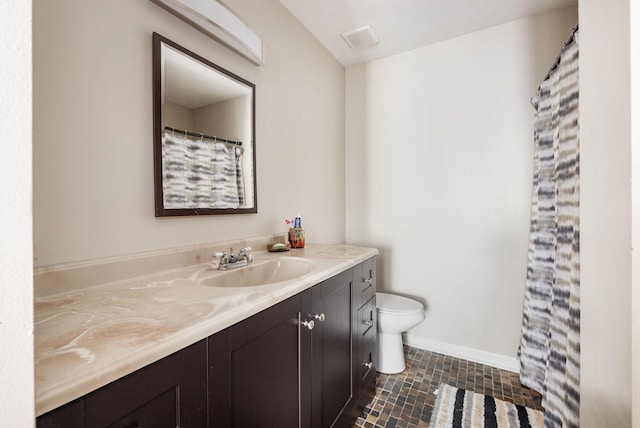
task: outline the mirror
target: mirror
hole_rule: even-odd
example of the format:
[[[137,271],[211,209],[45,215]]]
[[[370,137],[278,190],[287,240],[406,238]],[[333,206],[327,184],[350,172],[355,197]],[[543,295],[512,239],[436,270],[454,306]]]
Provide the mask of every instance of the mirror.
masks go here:
[[[252,213],[257,213],[255,151],[255,85],[154,32],[153,37],[153,86],[155,217],[171,216]]]

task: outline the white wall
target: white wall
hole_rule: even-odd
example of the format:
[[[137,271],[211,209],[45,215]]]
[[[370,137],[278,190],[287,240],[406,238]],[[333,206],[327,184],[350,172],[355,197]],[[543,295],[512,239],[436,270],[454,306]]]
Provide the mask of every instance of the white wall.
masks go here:
[[[631,182],[631,114],[630,57],[640,46],[630,44],[630,0],[604,2],[597,0],[581,0],[579,7],[580,31],[580,109],[581,185],[581,426],[588,428],[608,426],[623,427],[631,426],[632,418],[632,282],[631,219],[638,226],[638,212],[632,212],[632,198],[637,207],[639,196],[638,184]],[[634,273],[637,293],[638,258],[636,248]],[[635,108],[639,104],[636,91]],[[636,366],[635,377],[638,386],[638,375]],[[637,157],[638,146],[632,152]],[[640,311],[636,302],[634,312]]]
[[[181,105],[169,102],[165,102],[162,106],[163,118],[163,123],[164,125],[184,130],[190,130],[194,128],[194,111]]]
[[[265,44],[265,65],[258,68],[149,1],[97,1],[62,0],[34,2],[34,227],[35,261],[36,266],[125,254],[191,244],[260,235],[286,231],[284,220],[302,212],[309,242],[324,243],[344,242],[344,68],[301,26],[277,0],[262,0],[258,8],[253,0],[234,0],[225,2],[261,36]],[[152,133],[151,32],[157,32],[257,85],[257,168],[258,214],[155,219],[154,214]]]
[[[413,341],[431,346],[450,345],[452,349],[478,351],[514,359],[519,341],[525,280],[532,176],[533,110],[530,101],[577,20],[577,8],[569,8],[516,21],[380,60],[347,69],[346,145],[347,159],[347,242],[374,246],[382,250],[378,259],[380,288],[416,298],[426,304],[427,320],[409,333]]]
[[[251,137],[251,127],[246,125],[243,121],[234,120],[236,117],[251,117],[251,96],[245,96],[205,106],[194,110],[194,116],[197,129],[201,129],[210,135],[224,136],[228,139],[233,139],[243,141],[250,141]]]
[[[2,31],[0,43],[0,115],[2,122],[0,129],[0,145],[2,152],[0,159],[0,198],[2,205],[0,212],[0,392],[0,425],[10,427],[28,427],[34,425],[33,315],[33,290],[31,187],[32,112],[31,99],[32,68],[31,53],[31,2],[0,2],[0,27]]]
[[[636,184],[640,181],[640,25],[640,4],[633,1],[630,5],[630,22],[636,24],[630,26],[631,38],[630,48],[631,72],[631,124],[632,140],[631,144],[632,154],[632,275],[631,287],[632,291],[632,359],[631,363],[632,401],[632,409],[638,409],[632,412],[632,426],[640,427],[640,185]]]

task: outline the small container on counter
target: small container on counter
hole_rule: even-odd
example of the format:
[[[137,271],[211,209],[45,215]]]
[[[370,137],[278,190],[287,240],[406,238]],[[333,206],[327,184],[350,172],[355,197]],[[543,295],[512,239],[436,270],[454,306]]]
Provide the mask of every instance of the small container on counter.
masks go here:
[[[305,244],[305,232],[304,228],[293,227],[289,229],[289,242],[291,248],[304,248]]]

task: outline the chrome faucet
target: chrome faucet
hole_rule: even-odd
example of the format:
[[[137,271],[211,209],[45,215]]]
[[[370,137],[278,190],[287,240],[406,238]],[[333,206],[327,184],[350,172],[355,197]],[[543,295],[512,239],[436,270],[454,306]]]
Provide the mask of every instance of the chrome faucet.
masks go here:
[[[237,256],[233,254],[233,248],[230,248],[229,253],[225,252],[216,252],[213,256],[219,258],[218,269],[224,271],[245,266],[255,261],[251,253],[250,255],[251,247],[247,247],[240,249]]]

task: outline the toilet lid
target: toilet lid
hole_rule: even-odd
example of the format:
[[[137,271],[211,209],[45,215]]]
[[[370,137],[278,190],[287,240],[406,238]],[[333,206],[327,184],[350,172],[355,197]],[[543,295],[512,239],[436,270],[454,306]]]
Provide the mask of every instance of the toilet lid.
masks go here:
[[[378,311],[387,312],[416,312],[421,311],[424,309],[421,303],[411,299],[401,296],[383,293],[376,293],[376,306]]]

